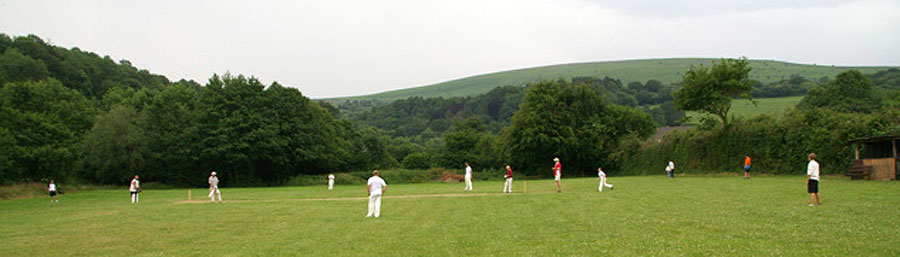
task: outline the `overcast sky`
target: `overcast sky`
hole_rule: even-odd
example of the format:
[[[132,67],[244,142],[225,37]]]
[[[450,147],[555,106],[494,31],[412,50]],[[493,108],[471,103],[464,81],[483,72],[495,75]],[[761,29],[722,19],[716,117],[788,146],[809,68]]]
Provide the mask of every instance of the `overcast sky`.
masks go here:
[[[273,81],[300,88],[303,93],[314,98],[359,95],[431,84],[468,76],[512,69],[565,63],[672,57],[740,57],[833,65],[900,65],[900,1],[803,0],[799,1],[758,0],[737,1],[621,0],[542,0],[359,1],[180,1],[84,1],[0,0],[0,32],[12,35],[35,34],[56,45],[81,49],[130,61],[136,66],[175,80],[182,78],[193,79],[204,84],[213,73],[252,74],[267,83]]]

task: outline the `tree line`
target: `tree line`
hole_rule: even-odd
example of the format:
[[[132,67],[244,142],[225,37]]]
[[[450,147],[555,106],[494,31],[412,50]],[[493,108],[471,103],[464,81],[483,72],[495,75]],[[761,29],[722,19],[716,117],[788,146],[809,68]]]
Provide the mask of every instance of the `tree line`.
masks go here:
[[[892,69],[867,76],[855,70],[840,73],[834,79],[812,87],[798,105],[781,118],[777,119],[764,115],[748,119],[737,119],[727,115],[732,97],[738,96],[749,97],[752,88],[746,76],[749,71],[746,60],[724,60],[710,67],[693,67],[685,74],[684,87],[675,92],[676,104],[679,109],[705,112],[720,117],[710,126],[701,126],[696,129],[668,134],[659,140],[646,142],[632,140],[622,144],[623,172],[629,174],[659,173],[667,160],[674,160],[683,172],[707,172],[740,171],[742,157],[747,154],[754,158],[754,171],[768,173],[803,173],[805,165],[805,155],[816,152],[824,173],[839,174],[848,170],[854,158],[854,152],[849,140],[880,135],[900,135],[900,70]]]
[[[231,74],[213,75],[205,84],[184,80],[173,82],[164,77],[136,68],[124,60],[117,62],[93,53],[53,46],[34,36],[10,38],[0,34],[0,149],[0,184],[49,179],[106,184],[124,183],[134,174],[140,174],[145,181],[180,186],[200,186],[209,170],[219,171],[225,185],[280,185],[294,176],[392,168],[425,169],[436,167],[455,168],[468,161],[478,170],[500,169],[508,164],[527,176],[547,176],[553,156],[563,159],[569,175],[590,175],[600,164],[612,172],[635,169],[662,156],[641,155],[664,150],[667,143],[647,147],[644,143],[657,126],[678,124],[691,107],[681,101],[692,95],[678,96],[690,82],[713,83],[717,73],[697,68],[683,83],[667,85],[654,80],[624,84],[615,79],[586,77],[543,81],[521,87],[503,86],[478,96],[447,98],[410,98],[371,106],[354,102],[336,106],[304,97],[300,91],[274,82],[265,86],[257,78]],[[894,69],[870,75],[850,72],[810,88],[799,109],[828,109],[838,117],[844,113],[857,113],[867,117],[851,136],[881,133],[897,126],[899,70]],[[769,119],[738,120],[731,129],[704,128],[690,133],[707,134],[750,127],[769,128],[778,127]],[[740,90],[726,93],[717,103],[728,104],[735,97],[751,97],[760,84],[738,77]],[[822,115],[790,114],[791,127],[815,129]],[[692,134],[676,134],[663,142],[711,142]],[[809,83],[806,79],[792,77],[786,84]],[[720,166],[697,164],[703,168]],[[710,151],[714,155],[729,151]],[[724,116],[722,124],[731,122]]]

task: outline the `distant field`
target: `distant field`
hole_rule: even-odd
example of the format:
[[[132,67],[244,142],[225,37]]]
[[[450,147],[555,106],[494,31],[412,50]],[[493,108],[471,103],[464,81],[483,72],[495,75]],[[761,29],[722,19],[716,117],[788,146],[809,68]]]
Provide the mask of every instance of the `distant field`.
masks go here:
[[[438,183],[390,185],[384,200],[381,219],[364,218],[366,201],[363,186],[338,186],[330,193],[322,186],[263,188],[222,188],[225,204],[206,203],[204,189],[193,189],[194,202],[186,202],[187,190],[146,190],[139,205],[130,205],[126,190],[87,191],[64,195],[58,204],[49,204],[46,198],[0,200],[0,256],[432,256],[651,256],[655,255],[706,256],[889,256],[900,254],[900,218],[900,184],[888,181],[852,181],[841,178],[824,178],[821,183],[823,206],[809,207],[802,176],[740,178],[736,176],[680,176],[671,181],[660,176],[610,177],[615,189],[597,193],[594,178],[563,179],[563,193],[555,193],[555,185],[549,180],[527,181],[527,193],[523,193],[523,181],[516,181],[513,194],[500,194],[501,181],[476,182],[474,192],[465,193],[461,183]]]
[[[794,97],[768,98],[758,98],[754,99],[757,105],[753,105],[749,100],[743,99],[736,100],[732,102],[732,108],[730,114],[736,117],[750,118],[764,114],[777,119],[782,117],[789,109],[793,108],[802,100],[803,96],[796,96]],[[695,112],[688,112],[687,116],[692,117],[690,122],[696,123],[703,114]]]
[[[645,82],[650,79],[656,79],[666,83],[674,83],[680,81],[683,74],[691,65],[708,64],[717,59],[699,58],[681,58],[679,59],[653,59],[567,64],[521,69],[473,76],[436,84],[380,93],[371,95],[327,99],[323,99],[335,103],[347,100],[369,100],[374,99],[388,101],[407,98],[411,96],[438,97],[470,96],[485,93],[498,86],[515,85],[519,86],[540,80],[566,78],[581,76],[608,77],[620,79],[624,83],[636,81]],[[824,76],[832,77],[841,72],[851,69],[857,69],[867,74],[890,68],[891,67],[842,67],[799,64],[768,60],[750,60],[752,69],[750,78],[767,83],[789,78],[793,73],[813,80]]]

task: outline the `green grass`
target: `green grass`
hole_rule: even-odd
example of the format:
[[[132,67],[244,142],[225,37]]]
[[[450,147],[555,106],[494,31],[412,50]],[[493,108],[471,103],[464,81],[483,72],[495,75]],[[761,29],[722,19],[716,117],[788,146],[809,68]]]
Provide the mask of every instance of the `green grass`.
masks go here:
[[[473,193],[464,193],[462,183],[437,183],[390,185],[383,203],[382,218],[364,218],[366,204],[363,186],[338,186],[329,193],[321,186],[265,188],[222,188],[225,204],[211,204],[203,201],[204,189],[192,190],[197,203],[185,203],[187,190],[146,190],[139,205],[130,205],[126,190],[85,191],[64,196],[58,204],[49,204],[46,198],[0,200],[0,256],[265,256],[288,255],[320,256],[626,256],[671,255],[809,256],[816,255],[888,256],[900,253],[900,218],[900,183],[884,181],[854,181],[827,177],[821,182],[823,205],[808,208],[803,176],[763,177],[743,180],[735,176],[693,176],[670,180],[660,176],[610,177],[617,189],[596,193],[596,179],[563,179],[564,193],[557,194],[552,180],[527,181],[528,193],[522,193],[523,181],[515,181],[515,194],[500,195],[501,181],[477,182]]]
[[[435,84],[368,95],[340,98],[322,99],[334,103],[340,103],[347,100],[373,100],[390,101],[407,98],[412,96],[437,97],[472,96],[485,93],[496,87],[511,85],[521,86],[531,82],[549,79],[570,78],[579,76],[608,77],[620,79],[625,84],[635,81],[645,82],[650,79],[656,79],[665,83],[674,83],[680,81],[683,74],[691,65],[709,65],[715,59],[703,58],[675,58],[673,59],[650,59],[566,64],[520,69],[473,76]],[[851,69],[857,69],[867,74],[890,68],[891,67],[841,67],[800,64],[769,60],[750,60],[752,69],[750,78],[766,83],[778,81],[789,78],[795,74],[811,79],[818,79],[824,76],[833,78],[836,74]]]
[[[755,98],[756,106],[746,99],[740,99],[732,101],[732,107],[729,115],[732,116],[746,118],[752,118],[764,114],[777,119],[781,118],[789,109],[793,108],[802,100],[803,96],[795,96],[791,97],[769,98]],[[699,118],[705,115],[697,112],[687,112],[687,116],[691,117],[690,122],[695,123],[699,121]]]

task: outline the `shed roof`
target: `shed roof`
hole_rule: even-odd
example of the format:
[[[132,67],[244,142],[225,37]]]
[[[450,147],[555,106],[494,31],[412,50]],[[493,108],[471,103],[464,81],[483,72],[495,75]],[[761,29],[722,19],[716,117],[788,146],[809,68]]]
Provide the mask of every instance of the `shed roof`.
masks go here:
[[[854,139],[849,141],[851,143],[865,143],[878,142],[883,141],[896,140],[900,139],[900,135],[880,135],[882,136],[878,136],[865,138]]]

